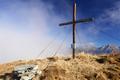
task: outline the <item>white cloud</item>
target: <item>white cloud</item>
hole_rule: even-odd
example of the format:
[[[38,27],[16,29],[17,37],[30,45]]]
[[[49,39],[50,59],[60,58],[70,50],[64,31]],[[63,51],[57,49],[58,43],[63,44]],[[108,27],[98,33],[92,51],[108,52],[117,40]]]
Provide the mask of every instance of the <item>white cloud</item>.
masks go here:
[[[0,21],[0,62],[5,62],[18,59],[28,59],[37,57],[41,50],[45,48],[46,46],[54,37],[49,34],[52,30],[53,28],[57,29],[58,22],[61,22],[60,17],[57,16],[52,9],[53,8],[52,5],[48,4],[44,4],[42,1],[38,2],[24,2],[18,1],[14,3],[7,2],[4,3],[8,5],[7,6],[4,10],[0,9],[0,12],[2,12],[0,15],[1,16]],[[53,48],[49,50],[53,51],[59,45],[59,41],[62,41],[60,40],[59,40],[55,42]],[[59,32],[61,30],[57,30],[59,31],[54,32],[54,34]],[[48,56],[50,55],[51,57],[51,53],[49,54],[46,52],[48,54],[45,54]],[[44,57],[46,56],[44,55],[43,55],[41,56]],[[0,4],[2,4],[1,2]]]
[[[120,12],[120,1],[118,1],[115,3],[114,4],[111,8],[105,10],[103,14],[97,19],[99,19],[98,23],[109,23],[111,25],[119,25],[120,23],[120,14],[119,16]]]
[[[105,31],[108,31],[112,29],[114,28],[112,27],[119,27],[120,23],[120,14],[119,16],[120,12],[120,1],[118,1],[112,4],[115,4],[110,8],[104,10],[103,13],[96,18],[95,17],[95,21],[91,24],[89,26],[86,30],[86,31],[89,35],[90,32],[94,37],[95,38],[97,39],[97,36],[103,32],[108,33]]]

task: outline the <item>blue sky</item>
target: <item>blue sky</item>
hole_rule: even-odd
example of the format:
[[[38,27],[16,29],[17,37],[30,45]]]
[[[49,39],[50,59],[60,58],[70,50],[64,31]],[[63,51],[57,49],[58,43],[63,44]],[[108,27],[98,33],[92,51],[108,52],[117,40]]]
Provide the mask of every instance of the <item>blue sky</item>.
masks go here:
[[[120,29],[119,24],[120,26],[120,15],[119,17],[120,9],[120,1],[118,0],[90,0],[92,1],[86,0],[76,0],[77,6],[77,19],[91,17],[95,18],[95,21],[92,23],[88,24],[88,23],[86,24],[82,23],[84,24],[79,24],[78,23],[77,28],[80,33],[81,36],[81,34],[83,35],[88,38],[84,38],[89,40],[87,41],[89,42],[90,40],[90,43],[94,43],[96,46],[100,46],[106,44],[114,44],[118,45],[120,44],[119,42],[120,38],[118,36],[120,35],[119,31]],[[72,5],[73,1],[71,0],[65,0],[67,1],[62,0],[59,2],[56,0],[45,0],[43,1],[51,4],[55,7],[54,8],[53,10],[55,11],[56,15],[61,15],[65,18],[64,22],[72,20]],[[84,42],[84,39],[83,40]]]
[[[20,59],[29,59],[34,58],[45,48],[47,44],[57,36],[57,39],[51,47],[43,54],[39,57],[41,58],[49,56],[52,56],[52,54],[59,46],[66,34],[67,38],[65,43],[63,47],[60,51],[58,55],[66,55],[69,53],[68,51],[72,42],[72,38],[71,33],[72,25],[67,26],[63,27],[59,27],[58,24],[62,22],[71,21],[72,19],[72,0],[21,0],[0,0],[0,62],[4,62],[9,61]],[[77,32],[79,35],[79,40],[77,35],[77,42],[78,46],[86,47],[93,46],[101,46],[107,44],[111,44],[120,45],[120,37],[119,39],[120,33],[120,26],[119,28],[120,22],[120,1],[118,0],[77,0],[77,19],[85,18],[89,17],[93,17],[95,20],[94,22],[88,23],[77,24]],[[58,35],[59,31],[62,34]]]

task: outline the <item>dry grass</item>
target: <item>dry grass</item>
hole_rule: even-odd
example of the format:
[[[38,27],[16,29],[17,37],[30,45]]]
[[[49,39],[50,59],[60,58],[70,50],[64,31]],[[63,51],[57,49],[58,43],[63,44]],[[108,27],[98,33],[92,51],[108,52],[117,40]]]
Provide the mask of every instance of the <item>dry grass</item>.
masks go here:
[[[35,78],[34,80],[120,80],[120,54],[110,55],[106,55],[100,56],[96,55],[86,54],[83,52],[79,54],[78,54],[75,59],[70,58],[66,58],[60,57],[62,58],[56,57],[52,57],[42,60],[39,59],[35,60],[27,61],[18,61],[6,64],[4,64],[0,65],[0,73],[3,74],[9,72],[11,72],[14,68],[15,66],[25,64],[37,64],[39,65],[39,69],[43,71],[43,72],[39,79],[37,77],[37,79]],[[46,69],[46,67],[49,62],[51,63],[49,65]]]

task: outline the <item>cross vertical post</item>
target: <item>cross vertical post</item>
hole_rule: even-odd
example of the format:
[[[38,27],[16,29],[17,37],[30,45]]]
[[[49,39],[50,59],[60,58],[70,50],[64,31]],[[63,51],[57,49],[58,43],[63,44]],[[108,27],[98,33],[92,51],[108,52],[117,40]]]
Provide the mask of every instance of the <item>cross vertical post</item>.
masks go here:
[[[73,5],[73,47],[72,45],[73,52],[72,50],[73,54],[72,56],[74,60],[75,57],[75,53],[76,43],[76,22],[75,24],[76,20],[76,0],[74,0]]]

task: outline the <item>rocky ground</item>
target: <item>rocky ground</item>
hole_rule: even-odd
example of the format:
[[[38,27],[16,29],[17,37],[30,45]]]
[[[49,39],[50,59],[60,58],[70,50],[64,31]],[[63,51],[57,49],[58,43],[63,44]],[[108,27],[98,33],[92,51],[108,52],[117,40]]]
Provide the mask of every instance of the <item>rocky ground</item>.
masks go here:
[[[5,64],[0,64],[0,72],[1,78],[1,80],[3,75],[7,73],[11,73],[13,70],[15,66],[26,64],[35,64],[39,65],[39,69],[42,71],[42,75],[35,77],[34,80],[120,80],[120,54],[116,54],[102,55],[95,55],[80,53],[81,54],[77,55],[75,59],[63,57],[52,57],[45,59],[41,60],[41,59],[26,61],[22,61],[22,60]]]

